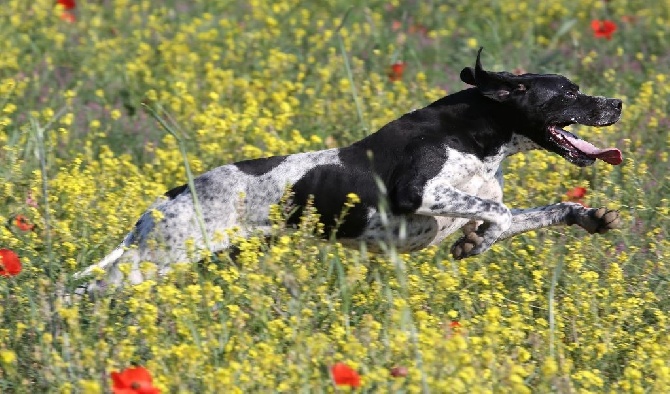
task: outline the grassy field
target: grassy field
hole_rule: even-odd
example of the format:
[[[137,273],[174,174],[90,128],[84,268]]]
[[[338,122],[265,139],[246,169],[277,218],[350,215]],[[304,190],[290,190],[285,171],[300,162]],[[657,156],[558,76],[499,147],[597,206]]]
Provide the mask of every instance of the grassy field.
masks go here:
[[[146,367],[160,392],[327,392],[352,390],[333,383],[328,367],[343,362],[360,374],[362,392],[670,392],[669,199],[670,1],[632,2],[622,0],[441,2],[425,1],[315,1],[177,1],[81,0],[68,12],[53,1],[4,0],[0,10],[0,247],[19,255],[22,273],[0,277],[0,392],[110,392],[110,374],[135,364]],[[239,241],[240,256],[236,263],[212,262],[199,267],[183,264],[163,280],[125,288],[117,296],[65,305],[59,296],[73,287],[72,274],[110,252],[158,195],[187,181],[178,142],[158,125],[141,104],[161,105],[183,129],[189,163],[195,174],[235,160],[347,145],[402,114],[466,87],[457,77],[463,66],[473,66],[478,46],[485,46],[482,61],[487,69],[561,73],[576,81],[586,93],[620,98],[625,102],[621,122],[606,128],[571,127],[572,131],[599,145],[620,147],[625,157],[622,166],[601,163],[580,170],[554,154],[539,152],[514,156],[506,162],[505,202],[511,207],[528,207],[562,201],[575,186],[585,188],[584,204],[620,209],[623,229],[595,237],[572,227],[533,232],[499,243],[482,256],[455,262],[448,253],[453,237],[440,247],[409,255],[374,255],[318,240],[312,215],[298,232],[283,232],[281,219],[271,242],[253,238]],[[612,20],[617,30],[595,33],[592,21]]]

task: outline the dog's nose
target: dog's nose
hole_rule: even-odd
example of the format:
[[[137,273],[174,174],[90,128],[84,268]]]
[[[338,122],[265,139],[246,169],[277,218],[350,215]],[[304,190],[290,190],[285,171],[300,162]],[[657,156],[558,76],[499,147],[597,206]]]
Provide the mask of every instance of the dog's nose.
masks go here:
[[[614,99],[612,100],[612,104],[618,111],[622,110],[622,100],[618,99]]]

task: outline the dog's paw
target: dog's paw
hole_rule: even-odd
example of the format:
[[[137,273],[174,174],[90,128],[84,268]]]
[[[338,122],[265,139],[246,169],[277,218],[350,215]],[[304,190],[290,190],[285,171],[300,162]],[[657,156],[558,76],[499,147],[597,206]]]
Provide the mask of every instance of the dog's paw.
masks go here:
[[[591,210],[588,214],[591,222],[589,228],[584,227],[590,234],[597,233],[603,234],[612,229],[620,228],[621,224],[620,216],[618,211],[602,207],[600,208]]]
[[[484,238],[478,234],[474,230],[465,235],[455,242],[451,249],[452,256],[456,259],[461,259],[480,253],[480,250],[484,242]]]
[[[479,225],[478,221],[472,220],[471,220],[461,227],[461,230],[464,235],[467,235],[471,233],[476,231]]]

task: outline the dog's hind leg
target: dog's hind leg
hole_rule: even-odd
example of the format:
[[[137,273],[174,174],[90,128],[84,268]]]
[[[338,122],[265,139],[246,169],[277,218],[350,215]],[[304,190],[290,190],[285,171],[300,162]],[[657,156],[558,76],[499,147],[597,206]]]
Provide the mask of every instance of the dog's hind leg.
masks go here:
[[[618,212],[604,208],[588,208],[576,203],[559,203],[551,205],[527,209],[512,209],[512,225],[501,234],[498,241],[524,232],[559,225],[578,225],[590,233],[604,233],[612,229],[619,228],[621,223]],[[481,229],[476,230],[471,227],[463,231],[471,230],[466,234],[452,247],[452,254],[456,258],[468,257],[464,250],[470,250],[479,245],[482,241],[478,233]]]

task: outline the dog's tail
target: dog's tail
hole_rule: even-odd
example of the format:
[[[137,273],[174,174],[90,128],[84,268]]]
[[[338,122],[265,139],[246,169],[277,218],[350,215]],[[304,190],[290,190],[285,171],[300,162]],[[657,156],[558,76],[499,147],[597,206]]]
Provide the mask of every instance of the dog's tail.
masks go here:
[[[127,249],[132,243],[134,239],[134,231],[131,231],[124,239],[120,245],[98,262],[88,267],[84,270],[76,273],[73,275],[73,279],[77,280],[92,276],[95,271],[104,270],[108,275],[112,268],[117,263],[127,250]],[[81,296],[91,292],[97,285],[97,281],[94,280],[90,283],[83,284],[75,289],[74,294]]]
[[[124,242],[115,249],[101,260],[99,262],[88,267],[83,271],[74,274],[74,279],[80,279],[91,275],[94,270],[102,269],[105,270],[111,265],[118,261],[125,251],[126,246]]]

